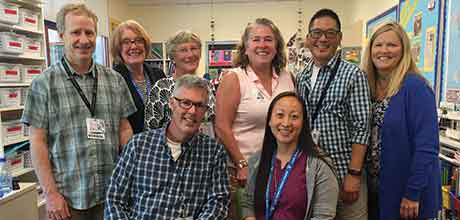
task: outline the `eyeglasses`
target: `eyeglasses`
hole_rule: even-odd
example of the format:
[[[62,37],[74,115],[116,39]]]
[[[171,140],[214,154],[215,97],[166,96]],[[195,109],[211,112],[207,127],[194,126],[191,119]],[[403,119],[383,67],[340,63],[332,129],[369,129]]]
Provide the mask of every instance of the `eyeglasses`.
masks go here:
[[[325,35],[326,39],[332,39],[336,38],[340,31],[336,30],[326,30],[324,31],[320,29],[312,29],[314,30],[310,30],[309,34],[311,38],[316,39],[318,39],[322,37],[322,35]]]
[[[143,38],[135,38],[134,40],[128,39],[123,39],[121,42],[122,45],[128,47],[132,45],[130,44],[135,44],[137,46],[146,44],[145,43],[145,42]]]
[[[182,99],[175,97],[173,98],[178,101],[180,107],[186,110],[188,110],[193,106],[195,106],[195,108],[197,111],[204,112],[209,108],[209,106],[201,102],[193,102],[190,100],[186,99]]]
[[[194,54],[200,53],[201,51],[199,47],[192,47],[188,48],[184,47],[185,48],[180,48],[175,50],[175,52],[181,54],[185,54],[189,52],[189,51]]]

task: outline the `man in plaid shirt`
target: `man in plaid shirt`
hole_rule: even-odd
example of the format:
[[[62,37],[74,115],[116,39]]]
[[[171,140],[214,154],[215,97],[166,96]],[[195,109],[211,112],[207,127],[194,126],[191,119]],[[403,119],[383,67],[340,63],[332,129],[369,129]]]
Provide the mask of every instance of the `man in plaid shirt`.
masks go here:
[[[205,80],[193,75],[188,74],[178,79],[168,105],[172,113],[170,122],[164,127],[147,131],[134,136],[125,147],[112,176],[107,195],[105,214],[105,219],[134,219],[138,220],[163,219],[197,219],[222,220],[227,218],[230,193],[226,163],[227,157],[223,146],[212,138],[199,132],[199,127],[208,108],[208,85]]]
[[[363,163],[369,138],[370,102],[369,89],[365,74],[356,66],[342,59],[337,49],[342,37],[340,21],[336,13],[329,9],[320,9],[310,20],[306,42],[313,56],[304,69],[297,75],[297,92],[305,100],[312,130],[312,135],[321,148],[328,153],[333,160],[338,172],[338,178],[341,184],[340,198],[337,211],[337,219],[347,219],[360,220],[367,219],[367,192],[366,179],[363,173]]]

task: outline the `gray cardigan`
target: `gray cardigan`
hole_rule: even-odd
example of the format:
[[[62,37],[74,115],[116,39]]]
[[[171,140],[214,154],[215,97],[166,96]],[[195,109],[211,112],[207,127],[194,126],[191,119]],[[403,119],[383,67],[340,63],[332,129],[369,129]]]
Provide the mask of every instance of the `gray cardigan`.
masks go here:
[[[339,192],[339,184],[335,173],[325,160],[311,156],[307,156],[306,174],[307,184],[306,184],[308,199],[307,197],[308,205],[304,220],[333,220],[336,214],[336,209]],[[241,199],[242,215],[243,218],[251,216],[255,216],[254,209],[254,195],[257,170],[259,164],[260,152],[249,159],[249,178],[245,188]]]

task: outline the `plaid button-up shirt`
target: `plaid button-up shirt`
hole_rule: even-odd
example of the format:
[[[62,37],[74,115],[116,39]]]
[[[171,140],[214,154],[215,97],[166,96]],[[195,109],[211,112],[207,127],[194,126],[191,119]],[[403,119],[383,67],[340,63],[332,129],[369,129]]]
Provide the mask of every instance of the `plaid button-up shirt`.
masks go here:
[[[113,173],[107,195],[105,214],[106,220],[135,219],[140,220],[161,219],[168,220],[187,217],[193,217],[193,219],[205,219],[214,220],[227,219],[227,214],[230,196],[229,189],[229,181],[226,164],[227,157],[224,148],[213,139],[201,133],[196,134],[189,140],[181,144],[182,152],[178,159],[174,161],[166,140],[165,127],[157,129],[150,130],[134,136],[125,147],[121,157]]]
[[[370,134],[370,93],[369,88],[365,74],[355,65],[341,59],[336,75],[327,91],[321,108],[313,124],[309,124],[311,128],[320,132],[319,141],[320,147],[328,153],[334,162],[338,172],[340,182],[347,173],[348,166],[351,159],[352,144],[361,144],[368,145]],[[319,70],[317,80],[313,88],[310,79],[312,75],[313,60],[310,60],[303,71],[297,77],[297,92],[305,101],[310,121],[313,113],[316,109],[322,91],[331,74],[331,71],[340,57],[337,53],[330,61]]]
[[[72,84],[60,61],[51,66],[40,75],[35,78],[29,90],[21,121],[33,127],[46,129],[48,137],[48,153],[53,175],[59,191],[66,199],[70,206],[77,209],[87,209],[104,202],[106,190],[113,170],[118,153],[120,120],[126,118],[137,110],[125,82],[119,74],[103,66],[93,63],[88,73],[81,76],[76,74],[72,66],[68,65],[76,80],[90,103],[92,102],[92,95],[95,73],[94,68],[97,68],[98,83],[97,88],[97,103],[94,117],[105,121],[105,140],[93,140],[87,138],[86,118],[92,118],[89,110]]]

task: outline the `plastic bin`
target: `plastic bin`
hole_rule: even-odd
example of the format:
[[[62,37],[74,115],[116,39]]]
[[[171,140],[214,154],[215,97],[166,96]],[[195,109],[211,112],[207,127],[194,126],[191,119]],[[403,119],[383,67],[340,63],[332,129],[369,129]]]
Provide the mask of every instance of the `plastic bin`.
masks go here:
[[[21,54],[24,52],[24,48],[23,37],[20,35],[14,33],[8,32],[0,32],[0,52],[6,53],[17,54]]]
[[[19,9],[18,5],[4,2],[6,1],[0,0],[0,22],[4,23],[13,24],[18,24],[19,22]]]
[[[21,88],[0,88],[0,107],[16,107],[20,106],[21,100]]]
[[[36,57],[40,57],[41,53],[41,40],[39,39],[34,38],[24,37],[24,55],[32,56]]]
[[[41,74],[43,70],[43,66],[39,65],[23,65],[22,68],[22,81],[25,82],[30,82],[37,76]]]
[[[37,31],[38,29],[39,13],[34,11],[29,10],[24,8],[19,8],[19,25],[24,28],[30,30]]]
[[[25,105],[25,101],[26,101],[29,89],[28,87],[25,87],[21,88],[21,96],[20,105],[23,106]]]
[[[21,77],[22,65],[20,64],[0,63],[0,82],[17,82],[21,81]]]
[[[12,121],[6,121],[2,123],[3,133],[3,139],[5,143],[12,142],[18,140],[23,137],[24,129],[23,125],[19,120],[16,120]]]

